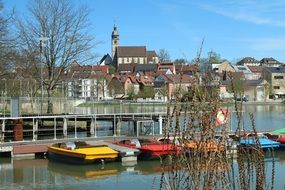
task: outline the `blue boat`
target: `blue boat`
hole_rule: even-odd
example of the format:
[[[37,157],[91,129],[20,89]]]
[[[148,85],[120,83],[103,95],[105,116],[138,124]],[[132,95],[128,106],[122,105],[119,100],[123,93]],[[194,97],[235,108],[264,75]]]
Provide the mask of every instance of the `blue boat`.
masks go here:
[[[253,147],[257,147],[259,141],[260,146],[263,150],[270,149],[276,149],[280,147],[280,142],[277,142],[269,139],[264,135],[260,133],[256,134],[249,134],[245,136],[240,138],[240,142],[239,140],[240,145],[244,146]],[[255,136],[258,135],[258,137]]]

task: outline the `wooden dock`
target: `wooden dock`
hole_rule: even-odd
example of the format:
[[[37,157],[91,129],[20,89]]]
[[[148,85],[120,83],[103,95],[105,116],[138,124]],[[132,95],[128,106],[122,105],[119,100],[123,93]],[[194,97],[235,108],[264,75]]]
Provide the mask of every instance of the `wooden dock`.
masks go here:
[[[115,139],[113,138],[111,139],[107,137],[108,138],[98,138],[100,139],[90,138],[73,139],[63,140],[49,140],[33,142],[13,142],[1,143],[0,146],[0,153],[10,153],[11,157],[19,159],[20,158],[33,158],[38,157],[36,156],[42,157],[46,156],[48,146],[54,143],[62,142],[75,141],[85,141],[89,144],[96,145],[106,145],[115,150],[119,152],[120,158],[122,162],[130,162],[137,161],[137,155],[139,154],[139,150],[120,146],[110,143]]]

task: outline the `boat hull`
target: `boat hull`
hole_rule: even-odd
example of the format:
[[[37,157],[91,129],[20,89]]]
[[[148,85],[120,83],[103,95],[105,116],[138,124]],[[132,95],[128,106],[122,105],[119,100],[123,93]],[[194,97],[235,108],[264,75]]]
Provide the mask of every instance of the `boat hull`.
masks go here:
[[[269,139],[264,139],[260,138],[262,139],[258,139],[259,140],[260,148],[264,150],[277,149],[280,147],[280,143]],[[240,144],[241,146],[245,146],[250,148],[254,148],[258,146],[256,142],[257,140],[257,139],[251,138],[245,138],[240,140]]]
[[[52,161],[56,161],[61,162],[72,164],[88,164],[93,163],[97,161],[108,160],[113,160],[117,158],[118,156],[118,152],[106,146],[91,146],[82,148],[77,148],[73,150],[58,147],[54,146],[49,146],[48,149],[48,159]]]
[[[177,154],[180,152],[179,147],[172,144],[160,144],[157,142],[150,142],[146,144],[144,144],[139,147],[138,147],[134,144],[126,143],[126,141],[121,141],[123,142],[116,142],[113,144],[117,144],[117,145],[126,147],[131,148],[139,149],[140,151],[138,158],[140,160],[154,160],[159,159],[165,157],[169,155]]]
[[[65,155],[62,154],[49,151],[48,154],[48,159],[51,161],[66,163],[71,164],[90,164],[96,161],[85,160],[84,158],[83,158],[71,156]]]

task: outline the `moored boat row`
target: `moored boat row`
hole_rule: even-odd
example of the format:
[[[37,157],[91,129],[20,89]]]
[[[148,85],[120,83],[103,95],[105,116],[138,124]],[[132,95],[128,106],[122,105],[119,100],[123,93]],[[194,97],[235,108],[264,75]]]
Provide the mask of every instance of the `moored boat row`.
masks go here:
[[[249,148],[254,148],[258,147],[264,150],[284,148],[285,146],[285,127],[284,130],[279,130],[268,133],[246,133],[239,136],[233,135],[228,138],[225,144],[220,143],[218,135],[216,140],[201,142],[192,140],[188,140],[182,143],[177,142],[169,139],[163,139],[165,138],[154,140],[155,139],[138,138],[126,139],[112,142],[113,144],[134,149],[138,149],[139,151],[138,160],[148,160],[164,158],[169,155],[181,154],[182,149],[186,147],[188,153],[194,150],[214,152],[220,152],[236,148],[237,146],[241,146]],[[106,145],[98,145],[94,146],[82,141],[78,141],[76,142],[58,143],[48,146],[48,158],[52,161],[57,161],[74,164],[85,164],[119,159],[119,151],[114,150]]]
[[[74,164],[85,164],[103,161],[108,160],[114,160],[119,158],[119,153],[106,145],[101,145],[97,146],[91,145],[81,141],[77,142],[58,143],[48,146],[48,159],[52,161],[56,161],[69,163]],[[167,144],[158,142],[153,140],[145,139],[139,139],[135,138],[128,140],[124,140],[113,142],[113,144],[134,149],[138,149],[140,153],[139,152],[138,159],[141,160],[148,160],[157,159],[165,157],[169,155],[176,154],[179,152],[179,147],[169,143]]]

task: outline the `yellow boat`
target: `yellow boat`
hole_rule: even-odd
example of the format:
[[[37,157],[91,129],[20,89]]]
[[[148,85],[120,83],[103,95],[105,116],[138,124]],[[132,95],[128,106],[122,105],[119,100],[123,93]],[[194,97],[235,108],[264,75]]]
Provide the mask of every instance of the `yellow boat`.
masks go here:
[[[95,165],[91,167],[88,165],[78,165],[76,166],[68,164],[64,164],[53,162],[49,162],[48,165],[48,170],[53,173],[59,175],[65,176],[69,176],[73,177],[78,180],[86,180],[87,178],[92,179],[101,179],[109,177],[117,176],[118,175],[120,171],[118,170],[117,165],[111,164],[107,164],[103,166],[101,165]]]
[[[87,144],[86,142],[80,141],[76,141],[78,142],[57,143],[50,146],[48,146],[48,159],[52,161],[56,161],[74,164],[86,164],[93,163],[97,161],[113,160],[117,158],[119,153],[116,151],[110,148],[106,145],[95,145],[97,146]]]

